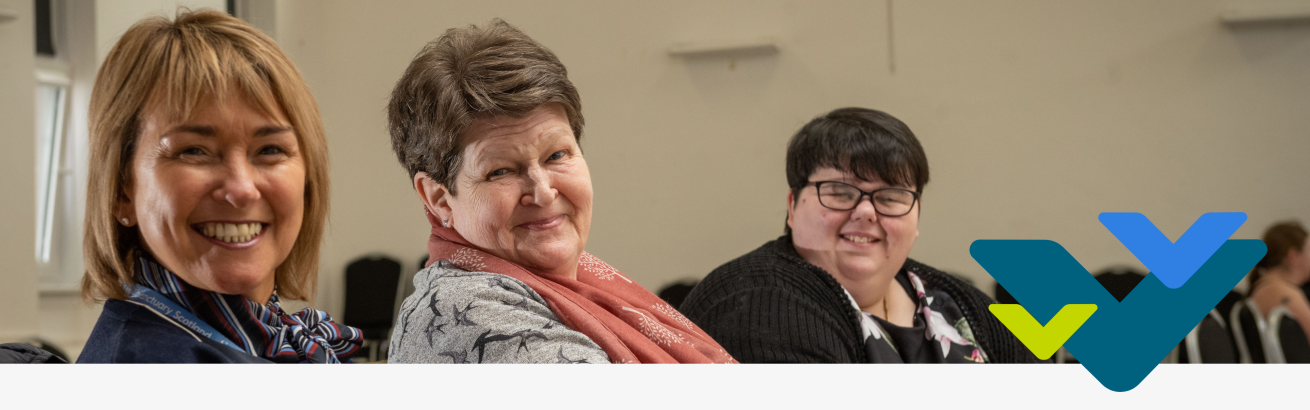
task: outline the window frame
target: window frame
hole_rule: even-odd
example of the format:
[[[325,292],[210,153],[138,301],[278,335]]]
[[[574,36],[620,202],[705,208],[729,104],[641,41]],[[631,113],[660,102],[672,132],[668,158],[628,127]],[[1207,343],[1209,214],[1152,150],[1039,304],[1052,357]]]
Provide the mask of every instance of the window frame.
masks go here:
[[[51,87],[55,90],[54,101],[44,106],[38,103],[35,122],[50,121],[45,125],[38,124],[36,137],[39,151],[36,187],[37,204],[36,261],[40,267],[51,263],[54,244],[55,228],[60,181],[72,171],[65,166],[64,157],[64,141],[67,135],[69,100],[72,82],[67,71],[42,67],[35,70],[36,85],[35,93],[41,93],[43,88]],[[49,135],[40,135],[48,129]]]

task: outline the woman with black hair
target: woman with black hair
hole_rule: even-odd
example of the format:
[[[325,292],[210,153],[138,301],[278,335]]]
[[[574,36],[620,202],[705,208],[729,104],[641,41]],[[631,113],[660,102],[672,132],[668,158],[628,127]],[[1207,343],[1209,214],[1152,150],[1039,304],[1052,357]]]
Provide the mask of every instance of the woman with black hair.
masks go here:
[[[785,235],[712,271],[690,294],[680,310],[741,362],[899,363],[992,362],[1033,362],[1038,361],[986,308],[995,301],[977,289],[938,270],[908,258],[916,237],[922,191],[930,176],[926,156],[918,140],[904,123],[885,113],[863,108],[841,108],[811,121],[792,138],[787,151],[788,213]]]

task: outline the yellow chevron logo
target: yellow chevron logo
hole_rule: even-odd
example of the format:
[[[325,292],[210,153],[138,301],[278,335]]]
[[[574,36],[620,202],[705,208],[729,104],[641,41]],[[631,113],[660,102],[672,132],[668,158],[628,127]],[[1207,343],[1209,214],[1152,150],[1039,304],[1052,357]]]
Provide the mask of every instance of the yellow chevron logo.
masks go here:
[[[1011,332],[1041,360],[1047,360],[1084,324],[1097,309],[1096,304],[1065,304],[1045,326],[1041,324],[1020,304],[991,304],[989,309]]]

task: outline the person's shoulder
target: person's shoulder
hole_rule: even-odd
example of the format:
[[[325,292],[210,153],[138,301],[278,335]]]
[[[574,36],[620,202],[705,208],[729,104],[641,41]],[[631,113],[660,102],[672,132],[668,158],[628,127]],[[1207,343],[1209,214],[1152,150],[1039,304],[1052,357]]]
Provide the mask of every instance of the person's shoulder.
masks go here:
[[[929,275],[940,275],[948,277],[950,276],[943,271],[942,271],[912,258],[907,258],[904,263],[902,269],[920,276]]]
[[[1284,281],[1274,280],[1260,280],[1252,292],[1253,295],[1262,293],[1274,295],[1283,295],[1303,292],[1302,289]]]
[[[1305,300],[1306,296],[1303,292],[1302,289],[1280,281],[1271,281],[1263,280],[1251,291],[1251,297],[1266,315],[1275,307],[1282,305],[1289,305],[1297,301]]]
[[[794,250],[789,236],[784,235],[715,268],[692,290],[683,306],[691,304],[705,303],[708,299],[715,300],[732,297],[743,292],[769,291],[771,289],[786,289],[793,292],[800,292],[815,297],[827,298],[835,295],[840,296],[840,285],[826,272],[802,259]]]
[[[789,236],[784,236],[717,268],[694,288],[679,308],[681,312],[722,344],[728,339],[742,339],[739,343],[730,341],[726,343],[746,345],[766,334],[784,336],[797,332],[789,327],[800,321],[810,323],[823,323],[811,329],[824,328],[827,333],[851,331],[851,340],[857,338],[853,331],[858,325],[857,317],[842,286],[827,272],[803,260],[792,247]],[[728,351],[736,356],[747,353]],[[788,346],[793,342],[778,342]]]
[[[78,359],[78,363],[222,363],[243,361],[234,354],[245,354],[237,351],[225,352],[226,347],[210,345],[197,335],[148,308],[129,301],[111,299],[105,302],[104,309]]]
[[[859,362],[862,350],[857,312],[851,305],[841,285],[827,272],[807,262],[796,253],[788,236],[783,236],[720,266],[695,286],[679,308],[680,312],[704,330],[741,363],[838,363]]]
[[[788,276],[798,270],[805,270],[808,266],[799,256],[788,254],[786,247],[791,247],[789,237],[784,236],[768,242],[749,252],[720,265],[709,273],[701,283],[728,282],[733,282],[743,285],[767,286],[776,283],[775,278],[779,277]]]
[[[574,362],[603,363],[609,359],[597,345],[584,335],[565,326],[541,296],[521,281],[496,273],[467,271],[442,260],[425,270],[421,288],[403,302],[399,318],[393,332],[388,361],[399,363],[539,363]]]
[[[531,300],[545,307],[545,300],[525,283],[511,277],[497,273],[465,270],[446,261],[441,261],[425,269],[426,280],[428,286],[424,293],[435,295],[449,301],[448,303],[478,303],[484,301],[492,301],[515,300],[521,302]]]
[[[924,281],[925,286],[938,287],[948,287],[964,289],[981,292],[982,291],[966,281],[951,274],[916,260],[908,257],[902,266],[902,270],[914,274]]]

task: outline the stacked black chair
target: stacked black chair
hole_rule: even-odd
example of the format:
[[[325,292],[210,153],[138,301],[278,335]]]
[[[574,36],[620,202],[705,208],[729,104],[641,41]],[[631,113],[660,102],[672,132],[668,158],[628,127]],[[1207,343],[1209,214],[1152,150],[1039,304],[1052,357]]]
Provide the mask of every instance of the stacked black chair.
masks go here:
[[[1000,304],[1018,304],[1018,302],[998,281],[994,286],[995,300]],[[1078,362],[1062,345],[1050,359],[1052,363],[1061,364],[1077,364]]]
[[[1269,348],[1269,357],[1270,363],[1310,363],[1310,343],[1300,325],[1284,306],[1278,306],[1272,310],[1268,321],[1267,338],[1271,342]]]
[[[698,280],[686,280],[675,282],[665,286],[657,294],[660,298],[674,308],[678,308],[696,285],[698,284]]]
[[[995,298],[998,303],[1003,304],[1018,304],[1017,300],[997,282],[994,287]]]
[[[1266,323],[1252,299],[1247,298],[1234,305],[1229,317],[1232,331],[1238,350],[1240,363],[1266,363],[1265,346]]]
[[[1233,307],[1243,299],[1241,294],[1235,291],[1231,290],[1216,304],[1215,310],[1225,319],[1225,323],[1230,327],[1232,323],[1226,316],[1232,311]]]
[[[1125,297],[1144,279],[1146,275],[1136,270],[1129,267],[1120,267],[1116,268],[1110,268],[1097,272],[1094,276],[1099,283],[1117,300],[1122,302]]]
[[[389,337],[395,318],[395,307],[401,270],[401,264],[394,259],[383,256],[367,256],[354,260],[346,266],[345,308],[343,318],[343,323],[360,329],[364,338],[364,347],[369,349],[369,361],[377,361]]]
[[[1184,339],[1181,349],[1178,349],[1179,354],[1178,363],[1239,363],[1239,355],[1222,317],[1217,310],[1212,309]]]
[[[1061,346],[1057,351],[1053,358],[1053,363],[1060,364],[1077,364],[1080,362],[1070,353],[1069,353],[1065,347]]]
[[[5,343],[0,345],[0,364],[58,364],[69,363],[64,357],[59,354],[28,343]]]
[[[1240,293],[1230,290],[1216,305],[1215,309],[1219,314],[1221,319],[1223,319],[1227,330],[1227,335],[1229,342],[1233,347],[1235,352],[1238,352],[1238,343],[1233,332],[1231,331],[1231,327],[1235,325],[1228,316],[1231,312],[1234,306],[1243,299]],[[1236,353],[1238,356],[1238,361],[1233,363],[1240,363],[1240,353]]]
[[[1110,268],[1100,271],[1093,276],[1116,300],[1121,301],[1144,279],[1145,275],[1129,267]],[[1076,364],[1080,362],[1062,346],[1053,357],[1055,364]],[[998,283],[996,291],[998,301],[1002,299],[1002,294],[1004,291],[1004,298],[1013,299]],[[1169,361],[1174,360],[1173,353],[1164,360]]]
[[[398,313],[402,302],[416,291],[416,287],[414,284],[414,277],[421,271],[426,268],[429,256],[424,254],[419,260],[416,266],[416,270],[406,272],[402,275],[399,287],[399,293],[397,297],[396,312]]]
[[[1096,279],[1116,300],[1121,301],[1144,279],[1145,275],[1129,267],[1110,268],[1100,271],[1094,275]],[[1079,361],[1065,349],[1061,347],[1053,357],[1053,362],[1059,364],[1075,364]],[[1000,303],[1019,303],[998,282],[995,287],[996,300]],[[1174,359],[1166,358],[1166,362]]]

